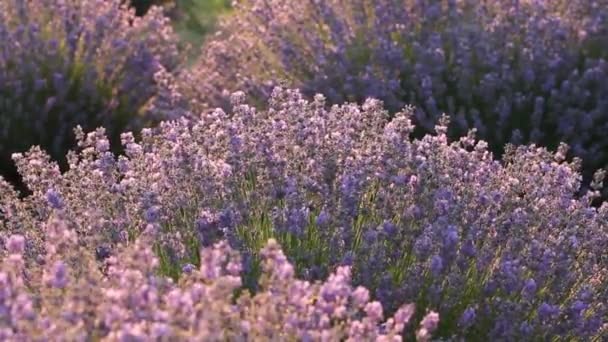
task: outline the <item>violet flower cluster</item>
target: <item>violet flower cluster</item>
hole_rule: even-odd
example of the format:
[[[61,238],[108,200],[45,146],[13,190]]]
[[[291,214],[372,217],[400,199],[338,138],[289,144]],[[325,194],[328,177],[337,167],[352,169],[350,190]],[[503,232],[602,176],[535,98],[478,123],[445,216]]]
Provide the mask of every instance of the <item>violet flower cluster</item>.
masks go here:
[[[6,242],[12,233],[25,236],[24,261],[52,273],[52,264],[43,260],[54,250],[45,225],[59,211],[64,222],[73,228],[73,239],[100,264],[122,261],[122,248],[138,254],[150,247],[157,257],[159,273],[178,280],[206,263],[210,255],[198,251],[223,240],[242,255],[241,284],[255,293],[263,292],[268,252],[259,253],[270,238],[279,242],[296,275],[308,281],[339,277],[348,265],[355,286],[365,286],[388,314],[405,315],[401,303],[415,304],[410,326],[428,326],[417,335],[452,340],[544,340],[556,338],[590,340],[608,337],[608,203],[596,208],[591,203],[602,186],[604,171],[596,172],[590,191],[580,198],[576,196],[581,183],[580,160],[566,162],[567,146],[562,144],[555,154],[534,146],[508,147],[502,162],[493,159],[486,142],[476,140],[473,131],[456,142],[447,142],[448,119],[443,117],[434,134],[412,140],[414,108],[408,107],[391,118],[378,101],[330,106],[320,94],[309,102],[298,91],[275,88],[265,111],[246,105],[244,92],[232,94],[232,115],[218,109],[202,113],[198,119],[168,120],[155,129],[143,129],[141,141],[128,132],[121,135],[125,155],[113,155],[103,129],[87,133],[77,128],[78,150],[68,154],[70,169],[63,173],[39,147],[13,157],[32,195],[22,198],[5,182],[0,182],[0,232]],[[300,302],[297,317],[285,319],[304,330],[309,310]],[[120,304],[113,324],[130,324],[133,313],[122,312],[127,304]],[[153,296],[145,293],[139,311],[146,313]],[[336,288],[320,295],[326,302],[336,300]],[[124,275],[126,282],[136,284],[150,278]],[[288,297],[300,298],[297,291],[284,292],[286,285],[276,290]],[[142,246],[138,239],[148,231],[155,232]],[[378,317],[378,307],[374,304],[366,314]],[[119,292],[115,300],[133,304]],[[273,315],[284,311],[280,309],[255,314]]]
[[[209,102],[212,106],[225,105],[227,91],[244,90],[256,100],[267,98],[278,81],[301,89],[308,97],[322,92],[333,105],[353,100],[362,103],[368,96],[382,100],[390,111],[397,112],[405,105],[414,105],[417,136],[430,132],[444,112],[452,117],[449,138],[458,138],[474,127],[495,153],[502,154],[505,143],[534,143],[556,150],[561,141],[570,144],[572,154],[583,158],[586,175],[589,180],[595,169],[608,164],[608,141],[603,133],[607,130],[608,96],[608,4],[606,0],[557,1],[373,0],[289,1],[246,0],[239,2],[234,14],[224,20],[217,38],[206,46],[197,66],[184,76],[186,86],[192,88],[202,102]]]
[[[106,261],[102,268],[98,268],[91,254],[78,246],[76,231],[62,219],[59,211],[44,225],[47,251],[39,267],[29,267],[23,255],[27,241],[22,235],[12,235],[7,241],[6,253],[0,264],[0,339],[7,341],[42,340],[105,341],[251,341],[274,340],[343,341],[402,341],[401,334],[415,312],[412,304],[402,306],[394,315],[386,320],[380,302],[371,301],[368,289],[351,286],[351,271],[348,266],[340,267],[324,282],[313,283],[296,279],[294,270],[274,239],[269,240],[262,252],[263,272],[258,293],[243,292],[233,301],[234,294],[241,286],[241,257],[223,241],[201,251],[201,265],[185,274],[177,283],[156,273],[159,262],[152,249],[155,232],[151,226],[131,245]],[[438,313],[428,312],[416,332],[417,341],[428,341],[438,322]]]
[[[0,145],[0,171],[6,175],[14,172],[10,158],[12,153],[25,151],[33,145],[40,145],[59,161],[74,144],[72,130],[78,124],[89,130],[104,126],[118,147],[120,133],[126,130],[135,130],[160,120],[159,113],[150,108],[150,104],[160,91],[166,92],[163,75],[176,71],[181,59],[176,38],[168,20],[159,8],[151,9],[146,16],[139,18],[129,9],[123,0],[60,1],[56,0],[8,0],[0,2]]]

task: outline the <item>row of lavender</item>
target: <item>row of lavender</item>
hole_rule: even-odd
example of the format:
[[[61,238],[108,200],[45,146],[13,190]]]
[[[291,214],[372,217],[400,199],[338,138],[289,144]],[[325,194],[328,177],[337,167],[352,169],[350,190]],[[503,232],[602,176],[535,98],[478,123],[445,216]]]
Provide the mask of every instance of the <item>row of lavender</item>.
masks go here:
[[[322,95],[308,103],[298,92],[276,88],[266,110],[260,112],[243,103],[244,93],[233,94],[233,116],[217,110],[202,115],[200,119],[163,122],[158,129],[145,129],[140,143],[129,132],[122,135],[126,155],[113,156],[102,130],[86,134],[77,129],[79,151],[68,154],[70,169],[64,173],[39,149],[13,156],[32,194],[21,200],[6,182],[0,194],[1,228],[13,256],[7,256],[1,277],[0,316],[5,336],[17,339],[39,332],[71,333],[73,337],[142,338],[179,338],[204,336],[210,339],[287,339],[334,340],[338,338],[393,340],[407,322],[423,341],[434,330],[435,338],[485,340],[601,339],[607,337],[608,291],[608,203],[596,208],[590,205],[596,190],[578,199],[574,198],[581,181],[576,165],[563,161],[568,149],[563,145],[555,155],[537,147],[510,147],[502,163],[494,160],[485,143],[470,135],[450,144],[446,138],[446,119],[436,128],[437,134],[411,141],[413,108],[396,114],[392,120],[378,101],[368,100],[363,106],[343,105],[326,110]],[[243,262],[229,261],[228,245],[240,252]],[[294,275],[311,282],[329,277],[321,286],[295,280]],[[597,172],[592,188],[600,189],[603,172]],[[384,314],[397,315],[385,325],[378,325]],[[253,294],[231,295],[241,285]]]
[[[555,151],[562,141],[571,146],[570,156],[582,157],[586,187],[595,169],[608,165],[606,138],[608,103],[608,0],[572,1],[503,0],[499,1],[443,0],[373,0],[340,1],[243,0],[235,3],[234,12],[221,23],[219,33],[204,46],[202,55],[192,68],[184,65],[187,48],[180,43],[160,8],[153,8],[141,19],[120,0],[66,1],[51,0],[33,1],[8,0],[0,4],[0,94],[0,167],[4,175],[13,170],[10,154],[39,144],[59,161],[74,143],[71,129],[79,123],[86,131],[105,126],[113,144],[118,146],[120,132],[139,129],[181,115],[184,107],[196,112],[217,106],[228,108],[228,93],[245,90],[252,102],[263,106],[277,82],[303,91],[307,98],[322,92],[332,105],[374,97],[383,101],[392,114],[407,105],[415,105],[416,138],[430,132],[443,112],[453,117],[447,136],[456,140],[474,127],[498,157],[503,154],[505,143],[535,143]]]
[[[179,72],[179,47],[159,9],[139,19],[118,1],[45,1],[36,2],[9,1],[0,3],[0,33],[8,37],[0,59],[7,114],[2,113],[1,153],[18,152],[9,143],[28,140],[28,126],[49,134],[52,142],[43,141],[56,160],[72,144],[77,151],[67,153],[66,172],[39,148],[11,155],[30,194],[24,198],[7,182],[0,180],[0,239],[3,243],[0,273],[0,335],[1,339],[148,340],[200,339],[209,340],[423,340],[536,340],[561,339],[600,340],[608,337],[608,204],[592,206],[603,185],[604,171],[596,172],[581,196],[581,165],[601,165],[601,155],[591,161],[579,148],[603,143],[597,137],[606,104],[602,40],[607,12],[600,2],[522,2],[338,1],[316,2],[250,1],[224,27],[237,23],[230,36],[212,43],[196,68]],[[532,146],[506,146],[500,162],[492,154],[501,138],[492,130],[515,119],[495,120],[490,90],[494,89],[508,108],[522,101],[520,117],[531,100],[534,125],[519,126],[552,135],[543,119],[582,122],[577,115],[598,117],[590,125],[572,128],[581,142],[572,141],[576,158],[570,163],[567,145],[544,141],[554,152]],[[487,109],[487,122],[503,122],[494,126],[464,124],[458,115],[455,126],[412,96],[398,97],[409,90],[453,105],[452,112]],[[564,58],[558,69],[576,76],[540,87],[552,73],[541,66],[551,58]],[[566,107],[544,106],[536,91],[547,88],[557,100],[569,101]],[[247,105],[245,93],[237,92],[228,97],[218,89],[235,87],[247,90],[261,110]],[[283,76],[304,90],[267,89]],[[493,89],[486,80],[486,73],[517,80]],[[501,54],[509,40],[523,51],[521,55]],[[66,143],[68,126],[77,124],[74,144]],[[269,64],[260,69],[246,61],[262,56]],[[461,97],[444,88],[456,78]],[[445,65],[425,54],[431,50],[447,58]],[[497,68],[499,61],[514,63],[515,71]],[[397,88],[387,74],[401,69]],[[360,94],[347,84],[372,85]],[[385,99],[390,113],[379,100],[362,100],[370,94]],[[140,130],[143,126],[174,117],[182,118]],[[319,80],[346,87],[339,91],[324,86]],[[491,142],[477,141],[472,126]],[[346,99],[364,103],[331,106]],[[230,110],[204,110],[210,103]],[[366,93],[388,87],[399,92]],[[303,81],[310,75],[319,75],[312,84]],[[419,106],[399,109],[407,101]],[[87,133],[100,124],[108,128]],[[314,95],[315,87],[329,96]],[[533,74],[525,84],[518,79]]]
[[[453,118],[448,137],[456,139],[474,127],[497,155],[503,154],[505,143],[536,143],[554,150],[564,141],[571,146],[571,154],[583,158],[586,179],[590,180],[594,169],[608,165],[608,141],[605,137],[608,123],[608,0],[553,0],[549,1],[521,0],[480,1],[476,0],[332,0],[326,1],[250,0],[239,2],[234,14],[221,24],[222,34],[207,46],[197,65],[184,76],[186,87],[214,106],[226,103],[226,97],[221,90],[243,90],[261,104],[280,80],[310,96],[319,93],[325,94],[330,102],[338,104],[348,101],[363,102],[368,96],[383,100],[390,111],[397,112],[405,105],[416,105],[417,138],[430,132],[442,113],[448,113]]]

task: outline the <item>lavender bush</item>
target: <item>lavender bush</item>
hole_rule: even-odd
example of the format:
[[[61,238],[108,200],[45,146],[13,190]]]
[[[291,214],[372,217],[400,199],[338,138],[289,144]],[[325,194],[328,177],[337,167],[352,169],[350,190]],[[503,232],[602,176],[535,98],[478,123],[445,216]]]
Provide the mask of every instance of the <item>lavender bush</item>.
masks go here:
[[[331,104],[354,100],[361,103],[368,97],[382,99],[391,112],[398,112],[406,104],[415,105],[416,137],[431,131],[443,112],[452,116],[448,137],[456,139],[474,128],[495,153],[502,154],[505,143],[534,143],[556,150],[561,141],[570,144],[572,154],[583,158],[587,179],[595,169],[608,163],[608,141],[604,138],[608,123],[608,83],[604,81],[608,75],[608,3],[604,0],[558,1],[377,0],[288,1],[245,0],[237,3],[235,14],[225,19],[221,26],[223,33],[206,47],[197,65],[184,76],[202,102],[225,106],[227,93],[223,90],[245,90],[255,100],[267,98],[278,79],[299,88],[307,95],[325,94]]]
[[[159,8],[151,9],[146,16],[139,18],[120,0],[65,1],[51,0],[24,1],[20,0],[9,0],[0,2],[0,135],[0,168],[5,175],[12,170],[11,153],[25,151],[33,145],[42,145],[55,159],[63,158],[73,143],[72,128],[80,124],[88,130],[101,126],[106,127],[109,136],[118,146],[120,133],[126,129],[133,130],[159,120],[158,112],[148,108],[153,99],[163,88],[164,75],[175,71],[181,59],[172,29]]]
[[[401,334],[414,312],[414,305],[405,305],[386,321],[380,303],[371,301],[368,290],[362,287],[352,288],[350,267],[340,267],[323,283],[312,283],[295,279],[293,268],[273,239],[262,251],[264,275],[260,283],[260,290],[255,294],[243,293],[234,301],[233,294],[241,285],[239,256],[224,241],[202,251],[200,268],[191,271],[176,283],[155,273],[158,262],[149,244],[154,240],[154,229],[150,228],[119,255],[108,260],[103,271],[96,268],[90,254],[78,247],[75,232],[63,221],[55,217],[45,225],[47,253],[44,258],[44,265],[36,269],[27,268],[23,253],[26,241],[22,235],[13,235],[7,240],[8,252],[0,266],[0,336],[1,340],[68,340],[141,341],[194,340],[217,341],[279,340],[352,341],[370,340],[383,341],[401,341]],[[430,311],[416,333],[419,341],[427,341],[437,325],[438,315]]]
[[[158,272],[177,280],[205,263],[209,256],[198,249],[223,240],[242,254],[242,284],[256,293],[264,293],[264,253],[258,253],[269,239],[277,239],[298,276],[310,281],[324,279],[344,265],[351,268],[354,286],[365,286],[388,314],[398,312],[398,303],[413,303],[416,308],[410,326],[427,325],[436,338],[476,340],[533,340],[562,339],[601,340],[608,332],[608,261],[604,252],[608,245],[608,203],[598,208],[589,205],[602,185],[603,171],[596,172],[591,191],[579,199],[575,197],[581,181],[579,160],[566,163],[567,145],[561,145],[555,154],[534,146],[509,147],[502,162],[493,159],[486,142],[475,140],[473,133],[449,144],[445,117],[436,128],[436,134],[411,141],[413,110],[410,106],[390,119],[378,100],[368,100],[361,106],[349,104],[328,108],[321,94],[309,102],[297,91],[276,89],[263,112],[245,104],[245,93],[232,94],[232,116],[219,109],[205,112],[196,120],[185,119],[164,122],[157,128],[143,130],[141,142],[128,133],[121,135],[126,155],[111,154],[103,129],[88,133],[76,129],[79,150],[68,154],[70,169],[63,174],[38,147],[13,157],[32,195],[22,199],[7,183],[0,183],[0,231],[10,246],[10,234],[23,234],[27,242],[24,254],[25,263],[51,265],[44,261],[49,252],[47,222],[60,212],[62,220],[73,228],[75,243],[102,264],[121,259],[122,247],[139,254],[142,247],[138,240],[147,229],[155,233],[143,244],[158,256]],[[423,317],[425,312],[438,312],[439,323],[434,315]],[[321,294],[327,302],[337,297]]]

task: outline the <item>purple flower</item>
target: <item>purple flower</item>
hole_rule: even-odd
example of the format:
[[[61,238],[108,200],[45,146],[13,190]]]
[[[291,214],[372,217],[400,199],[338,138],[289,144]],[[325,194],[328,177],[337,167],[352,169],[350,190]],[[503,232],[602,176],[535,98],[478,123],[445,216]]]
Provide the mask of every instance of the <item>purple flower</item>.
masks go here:
[[[196,221],[196,227],[199,238],[203,246],[208,246],[215,242],[219,235],[221,235],[220,224],[218,215],[214,212],[206,210],[202,210],[199,215],[198,219]]]
[[[96,142],[96,150],[101,153],[106,152],[110,149],[110,144],[108,140],[106,139],[101,139]]]
[[[446,228],[445,234],[444,232],[443,242],[445,251],[447,254],[451,254],[456,252],[456,248],[459,240],[459,237],[457,229],[454,225],[451,225]]]
[[[389,221],[385,221],[382,225],[383,232],[389,236],[393,236],[397,233],[397,229],[396,225]]]
[[[461,251],[464,256],[469,257],[474,257],[476,253],[475,252],[475,245],[473,241],[468,239],[462,243]]]
[[[46,193],[46,198],[48,202],[53,209],[62,209],[64,205],[63,201],[60,194],[56,191],[52,189],[49,189]]]
[[[530,279],[526,281],[522,291],[523,291],[523,294],[526,298],[531,299],[536,295],[537,287],[536,283],[534,279]]]
[[[58,261],[51,265],[50,273],[48,276],[48,284],[53,287],[61,289],[65,287],[69,282],[67,265],[62,261]]]
[[[316,220],[316,224],[317,226],[322,228],[326,228],[327,225],[330,219],[330,218],[329,214],[325,211],[321,211],[317,217]]]
[[[416,334],[417,340],[420,341],[428,341],[433,333],[437,328],[439,323],[439,316],[437,312],[431,311],[425,315],[420,324],[420,328]]]
[[[374,321],[379,321],[382,319],[383,315],[382,305],[378,302],[374,301],[376,302],[371,302],[366,304],[364,310],[367,315],[367,317],[373,320]]]
[[[430,237],[426,235],[421,235],[416,241],[414,245],[414,250],[417,256],[421,258],[425,258],[428,254],[430,251],[432,244],[431,238]]]
[[[438,255],[435,255],[431,258],[430,267],[432,275],[436,277],[440,275],[443,270],[444,266],[444,262],[442,258]]]
[[[369,292],[366,288],[359,286],[353,292],[351,296],[353,301],[356,306],[361,307],[367,304],[370,298],[370,296]]]
[[[476,312],[475,308],[471,307],[468,307],[462,314],[458,322],[459,326],[460,326],[465,329],[473,325],[476,317]]]
[[[397,325],[399,325],[404,326],[408,324],[410,320],[414,313],[415,308],[413,304],[408,304],[398,309],[394,316],[395,321]]]
[[[9,253],[14,254],[21,254],[24,252],[25,246],[25,238],[21,235],[11,235],[6,243],[6,247]]]
[[[195,270],[195,266],[191,264],[187,263],[189,264],[185,264],[182,268],[182,272],[183,272],[187,274],[191,274],[190,273]]]
[[[539,319],[543,322],[548,322],[548,320],[555,318],[560,312],[560,310],[558,306],[552,305],[545,302],[543,302],[539,307],[537,311]]]
[[[157,223],[160,218],[161,210],[162,209],[158,206],[154,205],[146,209],[144,213],[144,218],[147,223]]]

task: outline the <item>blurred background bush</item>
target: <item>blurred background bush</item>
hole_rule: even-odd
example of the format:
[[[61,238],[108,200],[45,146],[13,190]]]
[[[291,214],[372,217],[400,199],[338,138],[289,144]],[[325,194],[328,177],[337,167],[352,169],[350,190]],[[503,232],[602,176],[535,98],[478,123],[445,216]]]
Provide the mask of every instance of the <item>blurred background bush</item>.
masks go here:
[[[74,138],[72,130],[78,124],[88,131],[102,125],[106,127],[113,147],[120,146],[118,136],[123,130],[135,130],[162,120],[171,110],[153,109],[163,101],[155,99],[170,93],[171,76],[198,54],[205,36],[213,30],[217,15],[227,12],[231,6],[228,0],[134,0],[129,4],[127,0],[58,1],[46,0],[31,2],[9,0],[0,3],[0,95],[0,174],[15,184],[20,183],[11,158],[12,153],[26,151],[31,145],[39,145],[64,166],[66,151],[73,146]],[[127,11],[130,4],[135,9],[135,13]]]
[[[106,128],[113,146],[120,146],[119,134],[126,130],[136,130],[165,118],[149,106],[164,85],[159,78],[162,74],[167,75],[177,71],[182,59],[178,41],[168,20],[159,8],[149,11],[144,17],[135,17],[121,0],[62,1],[52,0],[25,1],[9,0],[0,2],[0,172],[11,181],[18,181],[11,157],[11,153],[27,151],[32,145],[39,145],[64,165],[66,152],[75,144],[73,128],[80,124],[86,131],[101,126]]]
[[[486,1],[376,0],[278,1],[241,0],[233,14],[220,25],[221,35],[205,45],[204,52],[184,83],[195,88],[194,92],[211,106],[226,106],[226,94],[234,90],[244,90],[255,103],[261,104],[277,82],[299,88],[308,96],[323,92],[331,103],[350,101],[362,102],[368,97],[379,98],[393,113],[408,103],[416,106],[417,137],[431,131],[443,112],[451,116],[450,137],[455,139],[475,127],[479,137],[488,141],[493,152],[501,156],[505,143],[534,143],[554,149],[563,141],[572,146],[571,155],[583,158],[588,181],[595,168],[608,165],[608,81],[608,1]]]

